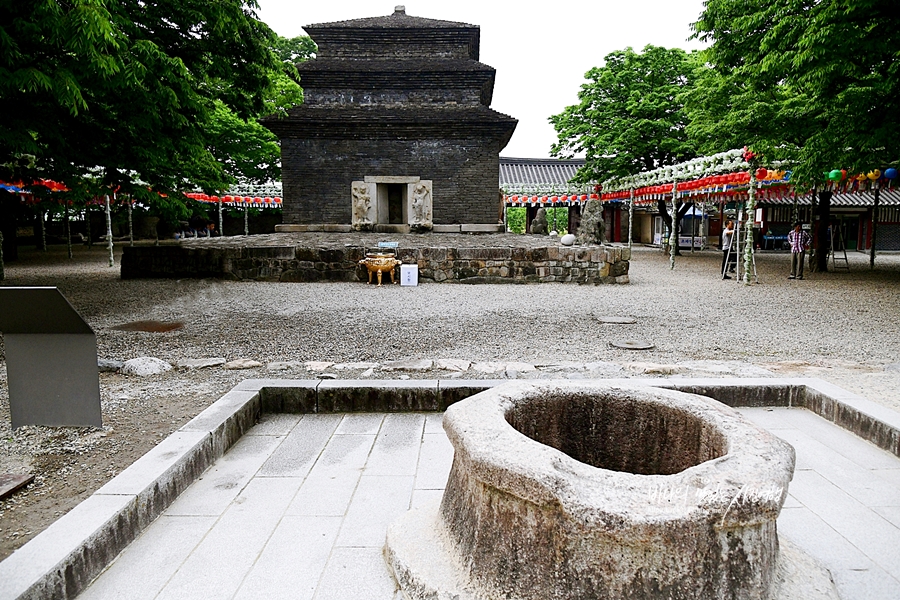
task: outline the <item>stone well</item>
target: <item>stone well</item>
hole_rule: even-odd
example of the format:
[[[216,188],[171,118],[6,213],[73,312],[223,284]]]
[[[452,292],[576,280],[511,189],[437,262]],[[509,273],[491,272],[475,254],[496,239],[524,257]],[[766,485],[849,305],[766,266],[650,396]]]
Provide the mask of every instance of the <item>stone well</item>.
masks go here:
[[[456,453],[441,504],[408,513],[387,532],[386,557],[406,598],[515,599],[767,599],[774,596],[779,549],[776,522],[794,470],[794,451],[789,445],[749,422],[734,410],[709,398],[664,389],[612,386],[597,382],[512,383],[483,392],[448,408],[443,424]]]

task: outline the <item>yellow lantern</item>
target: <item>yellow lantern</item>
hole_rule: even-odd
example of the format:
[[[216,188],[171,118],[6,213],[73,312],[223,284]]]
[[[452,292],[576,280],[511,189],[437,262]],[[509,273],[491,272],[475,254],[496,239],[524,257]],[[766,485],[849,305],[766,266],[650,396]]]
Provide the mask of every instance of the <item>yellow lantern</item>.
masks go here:
[[[881,174],[880,170],[876,169],[872,171],[870,171],[867,175],[868,179],[873,180],[873,181],[878,179],[881,175]]]

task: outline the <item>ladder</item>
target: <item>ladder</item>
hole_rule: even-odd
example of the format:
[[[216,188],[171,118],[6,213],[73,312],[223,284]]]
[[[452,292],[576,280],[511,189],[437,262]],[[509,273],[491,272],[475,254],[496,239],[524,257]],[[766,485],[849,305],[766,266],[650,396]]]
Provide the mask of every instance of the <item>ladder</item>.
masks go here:
[[[747,241],[747,236],[752,234],[752,227],[748,229],[741,227],[743,220],[743,211],[740,211],[735,222],[735,231],[728,252],[725,263],[725,269],[722,274],[723,279],[726,273],[733,255],[736,263],[736,281],[742,281],[744,265],[742,258],[743,249]],[[752,277],[757,285],[759,283],[755,259],[755,247],[751,246],[751,259]]]
[[[830,249],[829,253],[831,258],[832,266],[832,270],[845,269],[849,271],[849,264],[841,226],[839,223],[830,228]],[[836,236],[840,244],[840,250],[844,257],[839,257],[835,249],[835,240]],[[842,265],[838,263],[843,263]]]

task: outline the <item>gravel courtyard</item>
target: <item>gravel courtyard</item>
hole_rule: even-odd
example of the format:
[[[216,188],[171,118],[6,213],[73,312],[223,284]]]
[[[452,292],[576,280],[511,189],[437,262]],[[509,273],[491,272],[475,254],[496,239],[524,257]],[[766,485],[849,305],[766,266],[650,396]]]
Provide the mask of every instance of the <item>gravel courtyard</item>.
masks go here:
[[[0,560],[11,553],[244,378],[254,378],[560,378],[651,376],[817,376],[900,411],[900,254],[878,255],[876,270],[868,269],[868,255],[851,253],[849,271],[812,273],[803,281],[788,280],[789,254],[758,253],[759,285],[719,279],[720,252],[684,252],[673,271],[659,249],[635,247],[628,285],[582,286],[563,284],[517,285],[424,284],[418,287],[369,286],[364,283],[267,283],[208,280],[120,280],[118,269],[106,267],[105,248],[76,247],[75,260],[67,260],[64,247],[53,247],[45,254],[22,248],[19,261],[7,264],[5,285],[55,285],[97,332],[99,358],[123,360],[150,355],[177,366],[168,372],[147,377],[100,373],[103,429],[24,427],[11,432],[5,362],[0,353],[0,473],[33,473],[35,481],[0,504]],[[179,361],[208,358],[255,360],[260,365],[243,370],[177,367]],[[162,333],[113,329],[120,325],[143,320],[183,323],[182,328]],[[651,351],[617,350],[609,342],[640,339],[656,345]],[[607,324],[600,317],[634,317],[635,324]]]

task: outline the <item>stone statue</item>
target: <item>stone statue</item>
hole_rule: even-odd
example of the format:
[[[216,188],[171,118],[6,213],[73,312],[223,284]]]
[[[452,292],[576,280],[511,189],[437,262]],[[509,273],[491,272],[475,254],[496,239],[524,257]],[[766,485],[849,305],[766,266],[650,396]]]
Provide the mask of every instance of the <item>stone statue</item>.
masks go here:
[[[530,232],[535,235],[548,235],[549,229],[545,208],[538,208],[536,215],[531,224]]]
[[[420,181],[413,186],[411,198],[411,205],[410,226],[412,231],[426,231],[433,229],[432,204],[432,194],[430,182]]]
[[[353,229],[358,231],[371,230],[373,226],[372,222],[369,218],[369,214],[371,207],[371,199],[367,185],[363,182],[354,182],[352,186],[352,223]]]
[[[589,200],[584,206],[581,222],[577,234],[577,239],[580,244],[603,244],[605,241],[605,230],[606,226],[603,217],[603,207],[601,201],[597,200]]]

